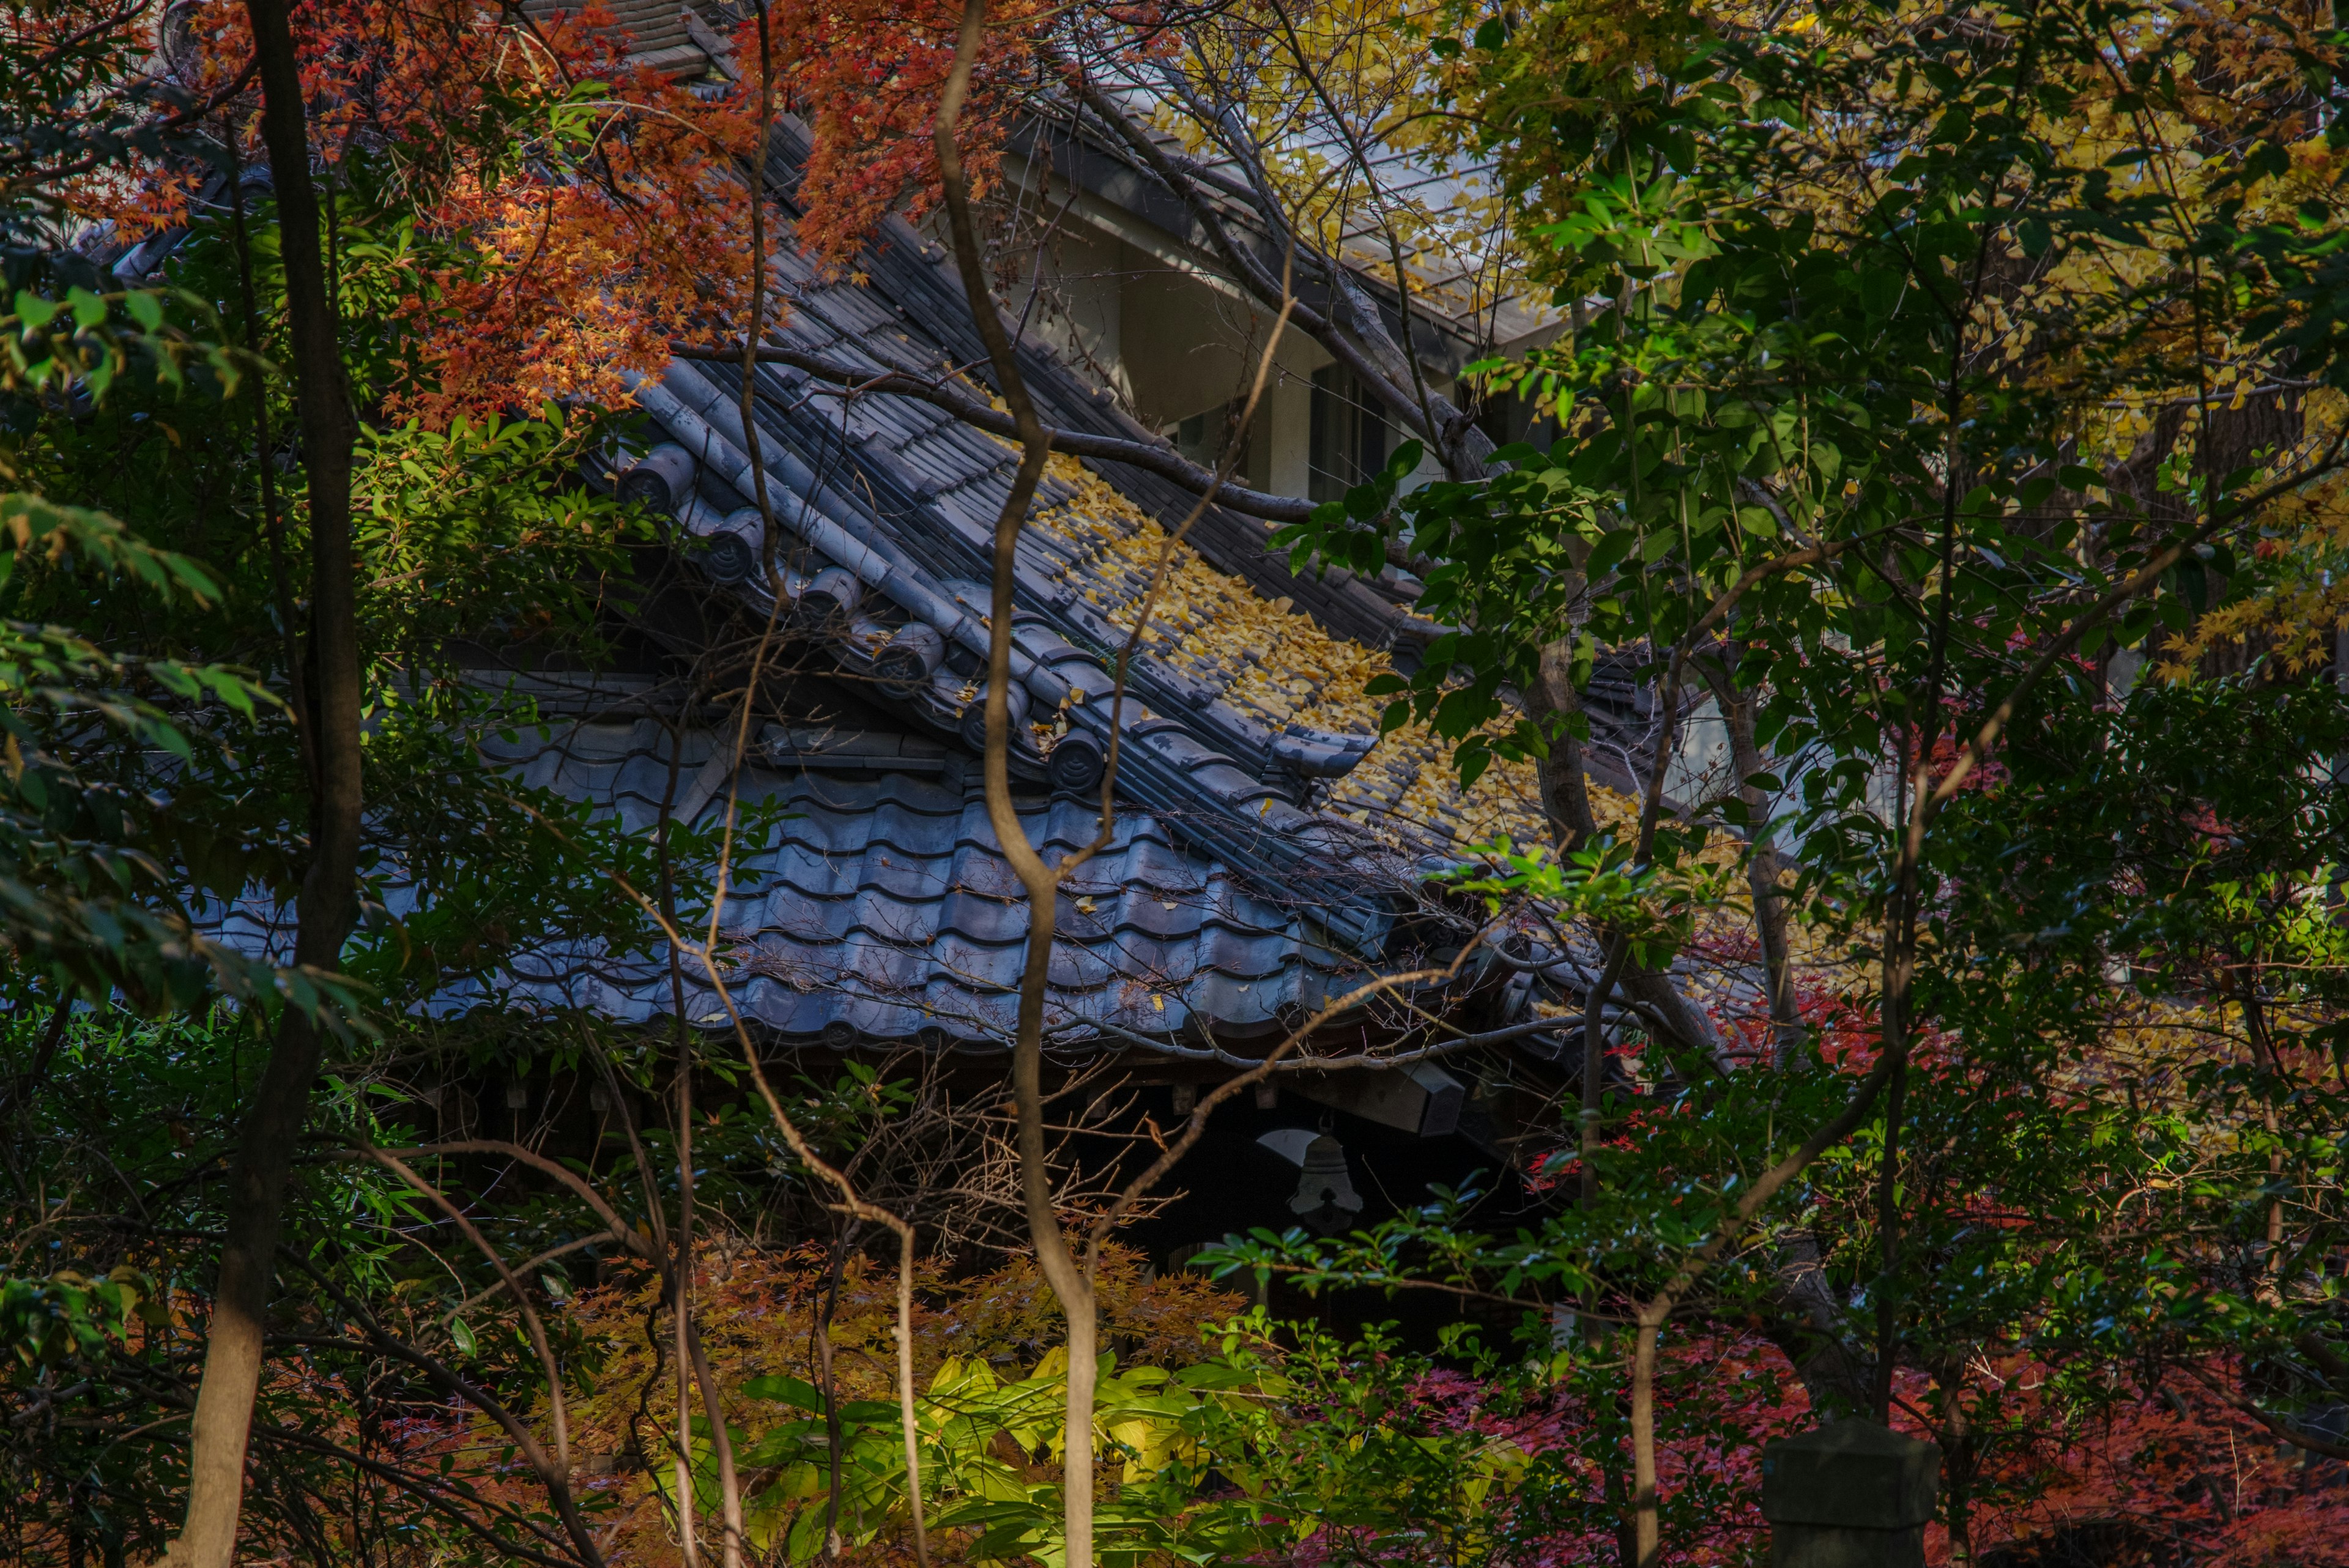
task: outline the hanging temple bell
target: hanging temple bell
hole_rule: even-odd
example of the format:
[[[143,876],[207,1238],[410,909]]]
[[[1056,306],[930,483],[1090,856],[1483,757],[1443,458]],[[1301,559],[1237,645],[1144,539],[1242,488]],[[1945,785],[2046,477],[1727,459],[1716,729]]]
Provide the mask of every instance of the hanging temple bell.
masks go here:
[[[1346,1227],[1364,1209],[1363,1201],[1350,1180],[1344,1150],[1338,1139],[1324,1131],[1309,1145],[1304,1154],[1299,1187],[1289,1204],[1290,1210],[1320,1235],[1332,1235]]]

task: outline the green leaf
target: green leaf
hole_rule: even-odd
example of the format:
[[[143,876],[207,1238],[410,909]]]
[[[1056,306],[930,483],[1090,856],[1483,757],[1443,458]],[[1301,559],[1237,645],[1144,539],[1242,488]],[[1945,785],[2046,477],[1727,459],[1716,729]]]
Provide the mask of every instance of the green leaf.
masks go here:
[[[58,304],[20,289],[14,296],[15,312],[27,332],[37,331],[49,324],[63,307]]]
[[[1585,570],[1589,578],[1596,579],[1615,569],[1640,542],[1637,531],[1630,528],[1621,528],[1607,534],[1592,550],[1586,563]]]
[[[1860,296],[1864,308],[1872,316],[1882,317],[1891,316],[1899,306],[1909,282],[1906,269],[1876,264],[1860,273]]]
[[[825,1408],[822,1394],[812,1384],[796,1377],[771,1375],[751,1378],[743,1385],[743,1392],[750,1397],[781,1403],[792,1407],[820,1414]]]

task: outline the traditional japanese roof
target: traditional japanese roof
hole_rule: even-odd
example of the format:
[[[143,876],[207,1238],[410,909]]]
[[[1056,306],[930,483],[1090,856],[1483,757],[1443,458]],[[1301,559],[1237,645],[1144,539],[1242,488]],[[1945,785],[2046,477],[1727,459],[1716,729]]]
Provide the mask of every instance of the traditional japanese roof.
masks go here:
[[[916,738],[772,729],[737,774],[730,734],[687,734],[672,763],[666,725],[642,721],[563,724],[551,736],[485,742],[490,755],[513,760],[524,783],[609,808],[632,828],[650,826],[665,807],[687,816],[721,810],[730,787],[747,821],[772,820],[770,831],[737,844],[733,888],[720,923],[730,942],[730,994],[748,1023],[774,1035],[830,1044],[1007,1045],[1011,1038],[1027,931],[1026,896],[1002,857],[959,753]],[[1109,845],[1073,877],[1062,896],[1046,1017],[1047,1040],[1063,1044],[1143,1043],[1176,1052],[1274,1033],[1366,978],[1365,960],[1327,939],[1309,911],[1214,859],[1190,851],[1149,813],[1119,815]],[[506,1001],[587,1009],[638,1023],[667,1015],[674,1005],[667,955],[577,952],[517,960]],[[1022,800],[1023,828],[1054,859],[1094,839],[1096,809],[1067,794]],[[690,965],[682,972],[687,1019],[708,1028],[730,1023],[713,987]]]
[[[1065,898],[1049,1015],[1062,1038],[1248,1036],[1381,967],[1407,967],[1424,931],[1397,938],[1398,919],[1424,907],[1414,872],[1505,830],[1523,840],[1541,833],[1528,768],[1497,768],[1473,792],[1458,788],[1443,745],[1416,728],[1381,739],[1368,681],[1413,657],[1425,624],[1352,575],[1295,576],[1257,521],[1211,506],[1172,549],[1168,590],[1133,660],[1122,714],[1110,674],[1163,551],[1196,501],[1167,480],[1122,465],[1054,458],[1018,545],[1014,701],[1026,708],[1013,758],[1031,835],[1058,851],[1089,840],[1112,723],[1122,731],[1116,834]],[[751,1017],[786,1036],[971,1044],[1007,1040],[1023,907],[978,801],[978,763],[992,528],[1016,468],[1017,450],[922,400],[843,388],[771,363],[757,369],[754,431],[743,428],[739,366],[683,359],[635,390],[659,441],[612,480],[675,520],[678,547],[719,594],[797,630],[911,732],[886,743],[770,731],[735,784],[745,795],[785,801],[792,822],[744,864],[762,890],[730,905],[726,929],[744,954]],[[893,221],[847,278],[787,254],[786,310],[768,338],[853,368],[952,377],[984,393],[990,378],[957,281],[936,249]],[[630,817],[649,810],[672,766],[657,727],[576,722],[511,757],[529,779]],[[672,1006],[666,961],[581,957],[577,965],[516,976],[519,993],[648,1019]],[[1023,378],[1048,423],[1139,440],[1154,439],[1040,345],[1019,346]],[[754,441],[764,464],[788,603],[771,598],[749,453]],[[686,733],[677,767],[726,766],[718,737]],[[783,192],[804,149],[784,134],[770,164]],[[722,780],[670,805],[685,819],[709,809]],[[713,1023],[708,994],[686,1007],[695,1023]]]
[[[1412,663],[1431,627],[1352,573],[1294,574],[1262,522],[1196,500],[1168,479],[1126,465],[1054,457],[1019,545],[1014,671],[1026,716],[1014,760],[1023,825],[1050,859],[1092,840],[1111,724],[1123,733],[1113,833],[1063,895],[1046,1019],[1056,1045],[1136,1044],[1196,1056],[1281,1030],[1369,977],[1454,951],[1458,936],[1423,898],[1418,874],[1506,831],[1523,842],[1543,835],[1529,767],[1501,763],[1471,790],[1456,785],[1444,744],[1414,726],[1381,737],[1370,680]],[[758,370],[753,431],[742,427],[737,366],[678,361],[636,390],[658,441],[622,471],[589,475],[666,513],[710,601],[771,610],[747,457],[756,441],[782,530],[790,628],[903,723],[890,731],[768,726],[746,756],[636,678],[480,671],[480,680],[537,697],[543,725],[474,737],[524,779],[642,826],[661,811],[690,823],[731,798],[777,805],[780,825],[763,843],[743,845],[722,925],[745,1012],[761,1029],[792,1040],[977,1047],[1008,1044],[1027,910],[978,800],[978,717],[992,525],[1017,463],[1015,450],[920,400],[845,389],[771,364]],[[783,341],[846,365],[947,375],[986,392],[992,378],[958,283],[936,246],[891,219],[849,276],[830,275],[788,248]],[[513,961],[495,1000],[651,1021],[675,1007],[668,957],[560,943]],[[1157,440],[1040,343],[1018,344],[1022,377],[1049,424],[1144,441]],[[1593,774],[1620,786],[1644,772],[1636,691],[1594,691]],[[207,918],[225,940],[290,960],[292,909],[256,894]],[[1168,587],[1132,662],[1123,714],[1112,722],[1111,668],[1164,552]],[[807,144],[788,124],[770,143],[769,183],[787,202]],[[99,249],[123,276],[146,276],[177,242]],[[1526,1016],[1534,988],[1485,988],[1487,1024]],[[688,977],[683,1012],[701,1028],[726,1022],[707,982]],[[723,41],[647,0],[626,15],[683,28],[714,59]],[[492,999],[470,985],[435,999],[435,1012],[461,1011]],[[395,873],[378,884],[394,918],[416,904]]]
[[[688,6],[679,0],[604,0],[611,19],[603,31],[626,40],[627,65],[653,69],[675,78],[697,78],[710,69],[714,61],[730,52],[721,31],[727,25],[721,16],[713,26],[707,7]],[[583,9],[578,0],[525,0],[521,8],[525,17],[539,22]]]
[[[755,434],[742,429],[739,367],[679,361],[636,396],[666,441],[619,478],[621,488],[672,513],[709,573],[760,609],[768,607],[749,453],[755,439],[766,467],[800,624],[834,619],[833,647],[843,669],[874,680],[911,716],[946,735],[961,733],[978,697],[992,529],[1017,462],[1011,447],[917,400],[847,391],[773,364],[760,367]],[[1184,817],[1195,843],[1236,867],[1292,884],[1322,877],[1340,827],[1312,834],[1311,791],[1352,772],[1377,738],[1371,711],[1359,702],[1334,711],[1276,688],[1247,648],[1163,634],[1146,640],[1129,670],[1119,793],[1139,805]],[[1048,475],[1019,548],[1017,672],[1030,720],[1017,761],[1029,777],[1081,791],[1098,778],[1112,721],[1111,668],[1155,563],[1134,551],[1191,509],[1192,498],[1164,480],[1111,464],[1092,472],[1063,461]],[[873,248],[860,281],[825,277],[805,257],[790,257],[783,341],[854,368],[973,375],[983,356],[959,292],[936,253],[904,224],[891,224]],[[1345,574],[1300,579],[1267,547],[1263,524],[1213,508],[1195,524],[1179,564],[1205,561],[1361,651],[1392,649],[1412,627],[1406,611]],[[1022,368],[1045,419],[1059,425],[1154,440],[1040,348],[1025,346]],[[1343,908],[1332,915],[1356,940],[1373,940],[1377,919]]]
[[[679,360],[635,392],[657,440],[639,458],[595,477],[665,513],[706,601],[780,623],[894,726],[858,730],[770,724],[739,759],[732,732],[634,689],[644,678],[481,675],[537,697],[543,726],[475,737],[486,754],[536,784],[643,826],[662,811],[691,823],[734,799],[779,808],[771,834],[742,846],[721,926],[738,1006],[764,1033],[806,1043],[988,1048],[1009,1042],[1027,904],[995,841],[979,795],[980,707],[992,527],[1016,467],[1017,451],[922,400],[844,389],[770,364],[757,371],[754,430],[743,429],[738,366]],[[1369,681],[1414,659],[1426,625],[1351,574],[1294,575],[1259,521],[1209,506],[1169,545],[1196,498],[1151,472],[1055,456],[1019,541],[1015,590],[1016,778],[1022,824],[1050,859],[1092,840],[1112,723],[1123,735],[1112,837],[1063,893],[1046,1017],[1056,1045],[1143,1044],[1180,1056],[1279,1033],[1375,972],[1409,968],[1461,940],[1430,908],[1418,874],[1504,831],[1524,841],[1542,834],[1528,767],[1499,765],[1471,791],[1456,785],[1444,744],[1414,727],[1381,737]],[[990,379],[959,286],[935,247],[893,220],[847,278],[791,254],[782,341],[841,364],[955,377],[984,393]],[[560,944],[512,961],[497,1000],[650,1022],[678,1006],[668,955]],[[1155,439],[1039,344],[1021,343],[1022,376],[1049,423],[1138,440]],[[1115,718],[1111,670],[1163,554],[1169,576]],[[789,603],[771,597],[748,455],[755,441],[765,467]],[[286,909],[231,910],[223,934],[259,950],[285,948]],[[725,1025],[714,991],[688,967],[682,1012],[698,1027]],[[1522,982],[1478,1005],[1487,1024],[1524,1016],[1532,994]],[[770,168],[785,192],[805,148],[778,135]],[[458,1012],[492,999],[468,987],[431,1004]],[[1599,727],[1636,750],[1637,714]],[[384,900],[393,917],[413,906],[395,879]]]

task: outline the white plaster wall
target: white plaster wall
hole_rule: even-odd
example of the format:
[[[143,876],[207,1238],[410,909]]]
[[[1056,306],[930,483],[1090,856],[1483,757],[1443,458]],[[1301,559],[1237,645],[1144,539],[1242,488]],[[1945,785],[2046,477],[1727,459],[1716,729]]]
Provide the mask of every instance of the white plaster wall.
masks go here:
[[[1273,388],[1268,384],[1266,397],[1259,400],[1250,430],[1247,460],[1240,474],[1240,481],[1249,488],[1259,491],[1271,491],[1272,458],[1274,448],[1271,399]]]
[[[1129,260],[1121,308],[1123,357],[1137,417],[1159,428],[1244,397],[1254,369],[1255,347],[1271,325],[1272,316],[1195,276],[1160,265],[1128,247]]]
[[[1131,403],[1133,389],[1123,369],[1123,321],[1127,249],[1121,242],[1081,223],[1064,223],[1042,247],[1036,269],[1039,285],[1027,306],[1029,329],[1051,346],[1065,361]]]
[[[1418,464],[1405,479],[1400,488],[1407,492],[1446,477],[1441,463],[1431,452],[1423,451]],[[1403,441],[1421,438],[1390,416],[1389,422],[1391,446],[1400,446]],[[1461,395],[1457,387],[1439,378],[1430,378],[1430,391],[1455,400]]]
[[[1296,373],[1277,361],[1275,378],[1267,389],[1267,437],[1265,488],[1275,493],[1302,497],[1309,493],[1310,444],[1310,372]]]
[[[1713,698],[1707,695],[1682,713],[1674,753],[1666,768],[1665,794],[1685,808],[1725,794],[1735,786],[1734,769],[1726,724]]]
[[[1071,366],[1112,390],[1139,421],[1160,431],[1246,396],[1274,314],[1222,281],[1201,275],[1146,224],[1080,196],[1064,209],[1050,238],[1023,264],[1034,267],[1043,286],[1028,306],[1028,325]],[[1299,497],[1307,493],[1309,464],[1311,376],[1331,358],[1308,337],[1293,328],[1284,335],[1262,402],[1252,424],[1243,481],[1251,487]],[[1433,463],[1413,483],[1440,475]]]

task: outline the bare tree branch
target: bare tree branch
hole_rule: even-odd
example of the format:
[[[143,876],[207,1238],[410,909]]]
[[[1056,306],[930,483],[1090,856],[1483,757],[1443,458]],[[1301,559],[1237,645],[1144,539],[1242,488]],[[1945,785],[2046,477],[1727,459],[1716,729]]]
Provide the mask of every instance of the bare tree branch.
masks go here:
[[[896,369],[871,372],[782,346],[764,345],[753,349],[715,348],[673,342],[669,350],[679,359],[737,364],[748,359],[784,365],[849,389],[849,396],[874,393],[915,399],[941,409],[972,427],[1008,440],[1018,437],[1017,421],[978,396],[940,379]],[[1188,460],[1168,444],[1070,430],[1064,427],[1044,428],[1053,449],[1077,457],[1115,462],[1152,472],[1237,512],[1276,522],[1301,522],[1309,516],[1316,504],[1307,500],[1250,490],[1218,479],[1216,472]]]

